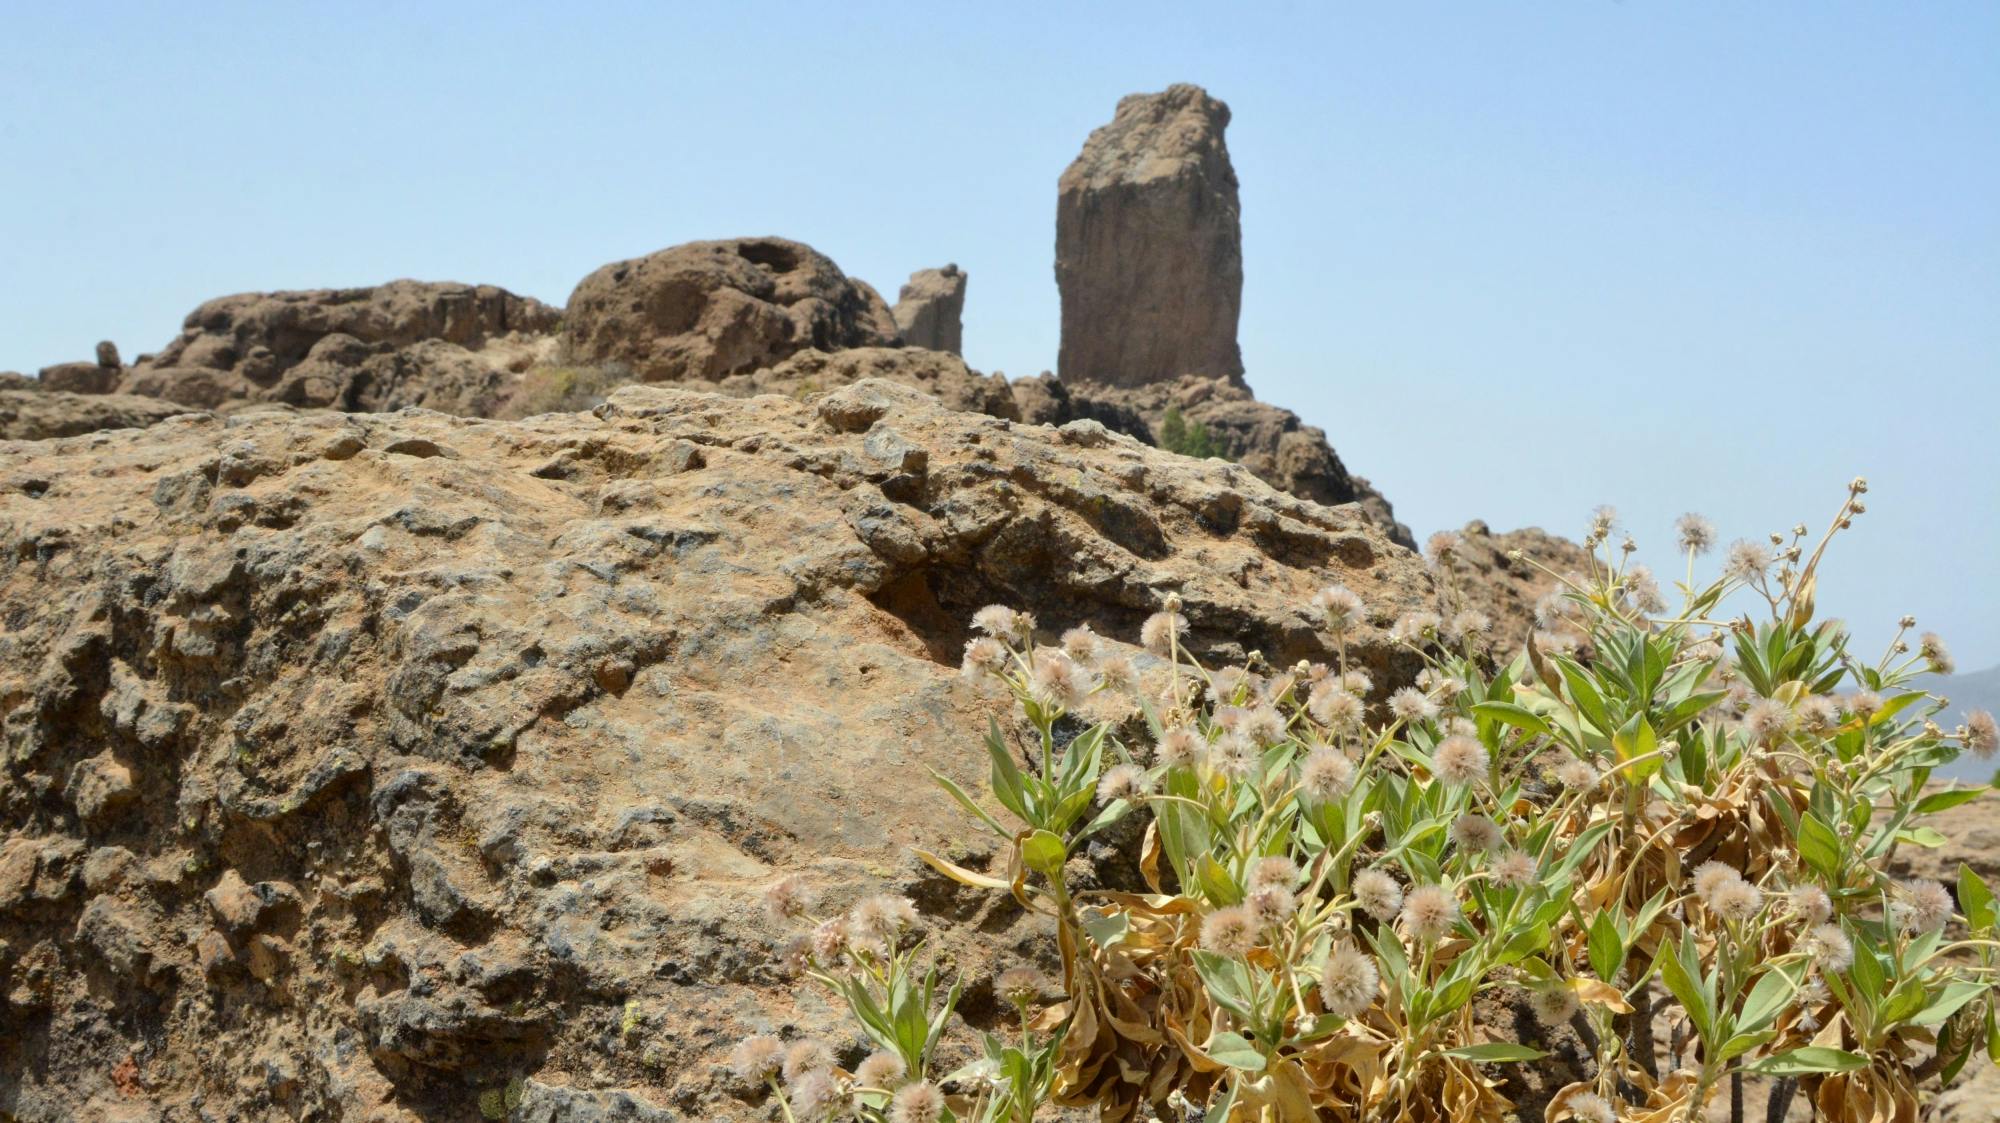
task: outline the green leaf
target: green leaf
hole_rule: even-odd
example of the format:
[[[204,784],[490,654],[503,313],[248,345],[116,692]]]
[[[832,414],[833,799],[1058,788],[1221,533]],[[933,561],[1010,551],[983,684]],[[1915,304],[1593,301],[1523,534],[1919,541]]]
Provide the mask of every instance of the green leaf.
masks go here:
[[[1249,968],[1241,961],[1203,950],[1191,951],[1191,957],[1209,995],[1219,1005],[1247,1022],[1256,1016],[1251,1007]]]
[[[1685,960],[1699,964],[1698,956],[1688,955],[1692,938],[1689,934],[1678,954],[1673,948],[1663,948],[1656,961],[1662,981],[1680,1003],[1704,1040],[1713,1040],[1715,1036],[1715,1015],[1706,993]]]
[[[1252,1072],[1260,1071],[1265,1067],[1266,1058],[1252,1043],[1240,1035],[1232,1032],[1223,1032],[1213,1036],[1203,1050],[1213,1060],[1229,1067]]]
[[[931,774],[938,784],[946,790],[960,806],[982,821],[1003,838],[1011,838],[1013,834],[1004,828],[986,811],[982,808],[952,780],[935,769],[930,769]]]
[[[1922,847],[1935,849],[1943,846],[1948,840],[1941,832],[1929,827],[1902,828],[1894,832],[1893,838]]]
[[[1739,1033],[1725,1042],[1716,1055],[1719,1062],[1727,1061],[1743,1054],[1775,1037],[1775,1031],[1767,1029],[1761,1031]]]
[[[1621,763],[1638,760],[1643,762],[1624,770],[1627,781],[1639,786],[1663,768],[1665,760],[1652,755],[1657,747],[1657,738],[1651,726],[1642,715],[1635,715],[1624,727],[1612,736],[1613,749]]]
[[[1590,926],[1588,934],[1588,956],[1592,969],[1600,979],[1609,980],[1615,979],[1625,960],[1627,954],[1622,937],[1609,911],[1598,912]]]
[[[1223,1097],[1212,1105],[1204,1116],[1204,1123],[1226,1123],[1232,1113],[1239,1087],[1238,1082],[1230,1081]]]
[[[1982,788],[1958,789],[1935,792],[1923,797],[1917,802],[1913,814],[1921,815],[1956,807],[1973,801],[1993,790],[1987,786]]]
[[[1839,839],[1831,827],[1815,813],[1808,811],[1801,818],[1798,830],[1798,847],[1800,855],[1813,869],[1830,878],[1837,874],[1841,860]]]
[[[1918,1025],[1934,1025],[1942,1022],[1973,999],[1987,992],[1989,988],[1987,984],[1959,981],[1947,984],[1930,1003],[1915,1014],[1910,1020]]]
[[[1958,900],[1972,930],[1976,933],[1991,929],[2000,917],[2000,907],[1996,907],[1996,900],[1993,893],[1983,880],[1968,866],[1962,863],[1958,879]]]
[[[1121,942],[1127,933],[1129,926],[1129,915],[1122,910],[1099,914],[1086,914],[1083,920],[1083,926],[1095,943],[1107,949]]]
[[[1507,1042],[1492,1042],[1459,1047],[1444,1051],[1444,1056],[1484,1063],[1514,1063],[1539,1059],[1547,1055],[1544,1051],[1522,1044]]]
[[[1615,730],[1601,696],[1592,684],[1587,673],[1571,659],[1563,656],[1552,656],[1560,671],[1573,701],[1580,712],[1602,732],[1608,735]]]
[[[1552,728],[1544,718],[1517,704],[1501,701],[1490,701],[1476,704],[1472,707],[1475,716],[1487,718],[1533,733],[1547,735],[1552,733]]]
[[[1045,830],[1035,830],[1024,842],[1022,848],[1023,861],[1031,869],[1052,877],[1060,871],[1067,857],[1067,848],[1060,837]]]
[[[1770,970],[1757,979],[1743,1005],[1737,1024],[1739,1030],[1746,1032],[1761,1030],[1773,1020],[1799,989],[1799,979],[1804,966],[1795,964],[1789,967]]]
[[[1867,1058],[1847,1051],[1825,1047],[1807,1046],[1757,1060],[1744,1067],[1746,1071],[1761,1075],[1785,1076],[1854,1071],[1869,1066]]]
[[[996,798],[1023,823],[1033,825],[1035,820],[1030,814],[1020,771],[1003,739],[996,720],[989,717],[989,730],[985,741],[991,760],[990,784]]]

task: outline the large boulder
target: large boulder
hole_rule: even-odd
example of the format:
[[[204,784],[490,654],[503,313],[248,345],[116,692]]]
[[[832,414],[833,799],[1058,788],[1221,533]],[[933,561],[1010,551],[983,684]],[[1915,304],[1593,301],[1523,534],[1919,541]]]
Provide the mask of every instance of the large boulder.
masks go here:
[[[1061,296],[1061,336],[1058,374],[1068,383],[1136,386],[1189,374],[1236,382],[1245,371],[1236,339],[1243,280],[1238,185],[1223,138],[1230,110],[1197,86],[1179,83],[1158,94],[1128,96],[1119,102],[1113,121],[1094,131],[1059,181],[1055,273]]]
[[[425,403],[427,391],[405,392],[428,379],[410,373],[433,364],[450,365],[464,361],[502,369],[516,365],[534,338],[554,331],[561,317],[557,309],[494,286],[400,280],[365,288],[240,294],[207,301],[187,317],[181,335],[156,355],[141,357],[122,378],[120,389],[210,409],[232,401],[280,401],[298,405],[380,410]],[[463,382],[463,372],[441,372],[443,381]],[[397,356],[370,366],[368,359]]]
[[[967,275],[954,263],[940,269],[926,269],[914,273],[901,289],[892,314],[905,345],[962,355],[962,317],[968,281]]]
[[[1490,619],[1497,650],[1515,652],[1538,627],[1537,606],[1559,586],[1558,576],[1587,573],[1588,553],[1576,543],[1535,527],[1495,533],[1484,521],[1474,520],[1457,532],[1435,536],[1431,544],[1432,561],[1443,571],[1444,597],[1453,608],[1482,612]]]
[[[1416,670],[1382,627],[1435,597],[1424,565],[1356,515],[1273,491],[1240,466],[1166,455],[1086,421],[1049,429],[947,408],[904,386],[864,379],[807,402],[627,385],[597,411],[502,423],[429,413],[191,415],[138,430],[0,448],[0,911],[0,1110],[25,1121],[107,1117],[143,1105],[163,1118],[458,1119],[515,1099],[535,1119],[760,1119],[718,1063],[742,1032],[852,1032],[829,1006],[782,979],[756,896],[781,873],[803,873],[836,907],[883,888],[908,894],[974,986],[1042,939],[1037,918],[924,873],[904,847],[946,848],[974,866],[994,856],[925,770],[977,782],[985,724],[1011,707],[957,672],[968,613],[995,600],[1033,608],[1048,638],[1077,623],[1124,640],[1173,593],[1183,599],[1195,649],[1220,657],[1259,649],[1273,664],[1334,655],[1308,604],[1313,589],[1341,580],[1372,609],[1349,653],[1386,692]]]
[[[1138,387],[1076,386],[1045,376],[1015,383],[1015,394],[1026,419],[1058,423],[1075,418],[1091,418],[1152,444],[1171,447],[1171,431],[1177,423],[1183,433],[1204,432],[1213,454],[1238,462],[1271,486],[1323,505],[1358,504],[1383,533],[1402,546],[1416,548],[1410,529],[1396,520],[1391,503],[1364,478],[1350,473],[1330,444],[1323,430],[1306,424],[1293,412],[1257,400],[1245,385],[1193,375]]]
[[[832,260],[803,244],[776,238],[747,238],[689,243],[599,268],[581,281],[571,295],[563,320],[566,355],[572,362],[622,365],[640,380],[710,382],[770,366],[808,347],[830,352],[850,347],[895,346],[900,338],[892,312],[873,287],[845,275]]]
[[[0,389],[0,440],[37,440],[75,436],[107,429],[142,428],[174,415],[188,412],[185,406],[153,398],[121,394],[85,394],[60,391]]]

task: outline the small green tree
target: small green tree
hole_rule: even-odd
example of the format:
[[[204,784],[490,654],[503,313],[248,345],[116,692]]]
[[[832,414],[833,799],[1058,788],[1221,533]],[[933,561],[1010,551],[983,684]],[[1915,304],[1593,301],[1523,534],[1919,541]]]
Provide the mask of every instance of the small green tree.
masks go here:
[[[1177,406],[1169,406],[1163,419],[1160,437],[1160,447],[1176,453],[1197,458],[1221,457],[1230,458],[1221,441],[1211,434],[1206,425],[1199,421],[1188,422]]]

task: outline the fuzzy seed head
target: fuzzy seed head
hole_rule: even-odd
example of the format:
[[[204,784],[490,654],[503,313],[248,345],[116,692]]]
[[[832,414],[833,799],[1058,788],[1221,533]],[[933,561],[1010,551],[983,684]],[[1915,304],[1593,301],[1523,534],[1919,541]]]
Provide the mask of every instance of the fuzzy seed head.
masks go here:
[[[1143,624],[1141,630],[1141,643],[1150,653],[1166,658],[1187,632],[1188,622],[1184,616],[1174,611],[1153,613]]]
[[[1724,565],[1724,575],[1728,578],[1740,582],[1748,583],[1760,580],[1769,569],[1775,560],[1771,549],[1764,544],[1748,540],[1738,540],[1730,546]]]
[[[831,964],[839,960],[849,939],[848,921],[843,917],[836,917],[822,922],[815,927],[811,937],[813,957],[822,963]]]
[[[1012,609],[999,605],[989,605],[977,611],[972,618],[973,627],[988,636],[1000,639],[1010,639],[1018,637],[1022,630],[1020,625],[1021,615]]]
[[[856,1083],[866,1088],[889,1089],[896,1087],[907,1072],[907,1067],[900,1055],[885,1051],[876,1051],[865,1058],[857,1067],[854,1074]]]
[[[1404,928],[1411,936],[1426,942],[1438,940],[1449,934],[1457,924],[1461,909],[1456,898],[1450,891],[1439,885],[1424,885],[1412,889],[1405,898],[1401,918]]]
[[[1708,553],[1714,546],[1716,539],[1716,528],[1712,522],[1699,514],[1690,512],[1683,515],[1674,523],[1679,547],[1682,552],[1690,552],[1699,555]]]
[[[1797,716],[1789,706],[1777,699],[1761,698],[1752,703],[1743,718],[1745,730],[1760,743],[1771,744],[1790,734],[1797,725]]]
[[[1259,926],[1255,917],[1247,906],[1239,905],[1220,909],[1210,914],[1203,922],[1200,934],[1200,943],[1205,949],[1227,956],[1242,956],[1254,949]]]
[[[968,679],[976,679],[999,673],[1007,662],[1008,650],[1001,641],[990,636],[984,636],[967,641],[961,665],[961,674]]]
[[[1822,695],[1810,695],[1800,700],[1797,713],[1799,726],[1808,733],[1822,735],[1832,732],[1840,723],[1839,705],[1832,698]]]
[[[836,1061],[833,1051],[825,1042],[815,1039],[804,1039],[793,1044],[785,1051],[781,1065],[784,1078],[788,1085],[795,1085],[807,1074],[832,1068]]]
[[[1477,610],[1467,609],[1453,615],[1446,626],[1446,634],[1459,641],[1476,639],[1484,636],[1492,629],[1492,621],[1490,615]]]
[[[1428,695],[1414,688],[1406,687],[1392,694],[1389,703],[1390,710],[1395,717],[1407,723],[1414,723],[1436,719],[1440,708]]]
[[[850,929],[856,933],[892,944],[904,929],[915,925],[919,921],[915,905],[906,898],[885,894],[879,894],[865,898],[855,905],[849,916]]]
[[[1953,913],[1954,903],[1950,893],[1939,882],[1924,880],[1911,880],[1901,884],[1902,898],[1892,906],[1892,913],[1905,930],[1918,933],[1932,931],[1943,927]]]
[[[1210,756],[1211,764],[1219,774],[1231,780],[1245,780],[1256,772],[1261,763],[1261,755],[1254,744],[1239,733],[1227,733],[1214,744]]]
[[[1101,777],[1097,791],[1099,801],[1108,804],[1119,800],[1137,801],[1146,797],[1150,791],[1150,785],[1142,768],[1132,764],[1120,764],[1107,769]]]
[[[1307,710],[1315,720],[1331,728],[1343,730],[1359,728],[1365,715],[1365,707],[1358,697],[1333,682],[1321,682],[1314,686],[1308,695]]]
[[[1991,712],[1984,710],[1973,710],[1966,715],[1964,741],[1969,751],[1982,760],[1991,759],[2000,748],[2000,726]]]
[[[1013,1004],[1031,1003],[1040,997],[1047,983],[1040,972],[1028,967],[1015,967],[1002,972],[995,979],[995,991],[1006,1001]]]
[[[730,1055],[728,1063],[733,1074],[743,1083],[754,1086],[762,1084],[779,1070],[784,1054],[784,1048],[777,1038],[767,1035],[754,1035],[739,1042]]]
[[[840,1092],[829,1069],[817,1069],[802,1074],[798,1080],[787,1080],[788,1097],[793,1115],[802,1122],[826,1120],[830,1118],[840,1099]]]
[[[1845,700],[1845,706],[1850,713],[1865,720],[1871,718],[1882,709],[1885,700],[1876,692],[1863,690],[1848,696]]]
[[[1422,611],[1405,614],[1392,625],[1389,634],[1391,639],[1400,643],[1420,645],[1438,637],[1442,628],[1442,621],[1437,613]]]
[[[1155,757],[1160,764],[1170,767],[1190,767],[1198,761],[1205,746],[1200,736],[1192,730],[1185,727],[1173,727],[1163,733],[1156,747]]]
[[[1833,905],[1828,894],[1819,886],[1806,884],[1793,887],[1788,894],[1788,902],[1793,911],[1809,925],[1822,925],[1832,917]]]
[[[1338,749],[1322,746],[1312,750],[1301,765],[1299,783],[1302,793],[1313,803],[1329,803],[1343,798],[1352,787],[1355,776],[1355,766],[1349,758]]]
[[[927,1082],[919,1082],[907,1086],[898,1091],[892,1101],[889,1116],[890,1123],[937,1123],[943,1116],[946,1104],[944,1094],[934,1085]]]
[[[1267,747],[1283,741],[1287,736],[1287,722],[1275,707],[1268,705],[1260,705],[1249,710],[1242,724],[1242,732],[1260,747]]]
[[[1806,939],[1805,946],[1817,966],[1824,972],[1837,973],[1845,971],[1853,964],[1854,950],[1851,942],[1838,925],[1829,923],[1822,923],[1813,928]]]
[[[1246,904],[1261,931],[1276,929],[1290,921],[1296,909],[1296,897],[1289,888],[1277,885],[1269,885],[1253,889],[1246,900]]]
[[[1919,639],[1919,652],[1928,662],[1931,670],[1935,673],[1943,675],[1953,674],[1955,670],[1955,661],[1939,635],[1933,632],[1926,632]]]
[[[1502,829],[1491,819],[1483,815],[1468,813],[1458,817],[1451,825],[1449,832],[1451,842],[1462,851],[1483,852],[1496,849],[1502,841]]]
[[[1484,746],[1474,738],[1455,734],[1439,744],[1433,756],[1432,771],[1441,782],[1454,787],[1470,786],[1486,778],[1490,769],[1490,756]]]
[[[1376,869],[1368,869],[1357,874],[1353,883],[1353,895],[1362,909],[1377,921],[1386,922],[1398,915],[1404,904],[1403,888],[1386,872]]]
[[[1426,552],[1436,561],[1447,561],[1459,550],[1460,537],[1457,533],[1449,531],[1440,531],[1428,536]]]
[[[1092,664],[1097,659],[1101,645],[1100,637],[1086,624],[1066,630],[1060,638],[1060,645],[1063,651],[1079,664]]]
[[[1355,1018],[1368,1009],[1379,993],[1380,983],[1379,970],[1373,958],[1348,941],[1342,940],[1334,945],[1323,968],[1320,981],[1321,998],[1328,1012],[1344,1018]]]
[[[1496,886],[1505,889],[1516,889],[1525,887],[1540,878],[1538,864],[1533,857],[1519,850],[1508,850],[1495,861],[1491,868],[1491,879]]]
[[[1128,656],[1117,655],[1099,660],[1096,669],[1101,680],[1108,689],[1127,693],[1135,687],[1139,674]]]
[[[1717,887],[1710,906],[1721,919],[1741,923],[1752,919],[1762,910],[1763,894],[1757,887],[1744,880],[1738,879]]]
[[[1249,882],[1252,889],[1274,886],[1289,889],[1296,884],[1299,874],[1296,864],[1285,856],[1270,856],[1258,860],[1251,868]]]
[[[1600,1095],[1592,1092],[1579,1092],[1570,1096],[1567,1102],[1570,1111],[1577,1123],[1617,1123],[1617,1114],[1610,1102]]]
[[[1065,652],[1053,649],[1042,649],[1035,652],[1029,686],[1032,694],[1040,704],[1068,710],[1079,709],[1095,687],[1094,677]]]
[[[1581,1005],[1574,989],[1567,985],[1559,984],[1534,987],[1528,991],[1528,1001],[1531,1011],[1540,1023],[1551,1028],[1565,1026],[1580,1009]]]
[[[775,922],[796,919],[804,916],[813,904],[815,895],[804,879],[797,875],[790,875],[772,884],[765,889],[763,899],[768,914]]]
[[[1724,886],[1743,881],[1739,870],[1719,861],[1708,861],[1697,867],[1693,873],[1692,886],[1696,896],[1710,909],[1716,909],[1716,895]]]
[[[1322,589],[1311,598],[1311,605],[1320,612],[1327,631],[1336,636],[1344,635],[1359,626],[1365,614],[1365,607],[1360,598],[1342,585],[1333,585]]]
[[[1564,787],[1579,791],[1587,791],[1597,786],[1600,778],[1597,769],[1590,763],[1578,758],[1570,758],[1557,768],[1556,777]]]

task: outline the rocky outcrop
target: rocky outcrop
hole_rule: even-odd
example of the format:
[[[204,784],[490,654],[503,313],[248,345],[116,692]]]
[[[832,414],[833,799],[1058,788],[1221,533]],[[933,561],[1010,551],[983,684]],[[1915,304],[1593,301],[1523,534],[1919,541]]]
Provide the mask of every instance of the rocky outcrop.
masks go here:
[[[884,887],[910,894],[975,988],[1037,930],[1003,898],[957,891],[912,862],[903,847],[974,838],[925,769],[974,781],[986,719],[1010,708],[956,672],[968,613],[992,600],[1034,607],[1048,636],[1080,622],[1123,640],[1172,592],[1183,598],[1196,648],[1220,656],[1258,648],[1273,664],[1331,655],[1307,601],[1322,583],[1344,581],[1372,610],[1352,653],[1386,691],[1414,673],[1381,628],[1435,595],[1424,567],[1357,516],[1272,491],[1239,465],[1167,456],[1087,421],[1049,429],[946,408],[903,386],[867,379],[806,401],[624,386],[599,411],[499,423],[431,413],[191,415],[135,430],[0,447],[0,775],[0,1110],[36,1123],[145,1109],[147,1117],[471,1119],[489,1099],[540,1119],[751,1118],[718,1063],[739,1033],[836,1024],[781,978],[755,895],[781,872],[802,872],[837,906]]]
[[[711,382],[770,366],[808,347],[830,352],[850,347],[895,346],[900,338],[890,309],[873,288],[842,273],[832,260],[805,245],[777,238],[749,238],[690,243],[600,268],[580,282],[570,297],[564,320],[564,344],[570,362],[621,364],[639,380]]]
[[[1243,277],[1238,186],[1224,141],[1229,109],[1198,86],[1180,84],[1160,93],[1122,98],[1112,122],[1094,131],[1059,181],[1055,274],[1061,294],[1060,376],[1071,385],[1137,386],[1190,374],[1238,382],[1244,373],[1237,337]]]
[[[865,379],[883,379],[922,391],[948,407],[1011,420],[1023,418],[1007,379],[999,373],[985,375],[971,369],[957,355],[918,348],[887,348],[869,347],[827,353],[809,348],[774,366],[720,380],[712,387],[719,392],[746,397],[762,394],[779,394],[804,400]]]
[[[1493,622],[1492,634],[1497,650],[1516,652],[1537,627],[1536,605],[1558,585],[1555,575],[1585,572],[1589,556],[1579,544],[1533,527],[1495,534],[1484,521],[1474,520],[1454,534],[1439,535],[1431,545],[1432,560],[1443,570],[1445,596],[1456,608],[1482,612]]]
[[[432,382],[448,387],[437,394],[453,401],[465,398],[468,367],[519,368],[535,337],[553,331],[561,315],[556,309],[494,286],[401,280],[366,288],[243,294],[210,300],[188,316],[182,334],[159,353],[136,362],[119,383],[122,390],[210,409],[234,401],[271,401],[303,406],[383,410],[430,403]]]
[[[962,316],[968,281],[967,275],[954,263],[941,268],[917,271],[902,287],[892,314],[905,345],[962,355]]]
[[[116,345],[109,341],[100,341],[96,348],[96,361],[64,363],[42,369],[39,373],[39,381],[43,389],[89,394],[105,394],[115,390],[123,374],[122,365]]]
[[[120,394],[84,394],[47,390],[0,389],[0,440],[38,440],[79,435],[108,429],[141,428],[171,416],[187,412],[187,407],[153,398]]]

